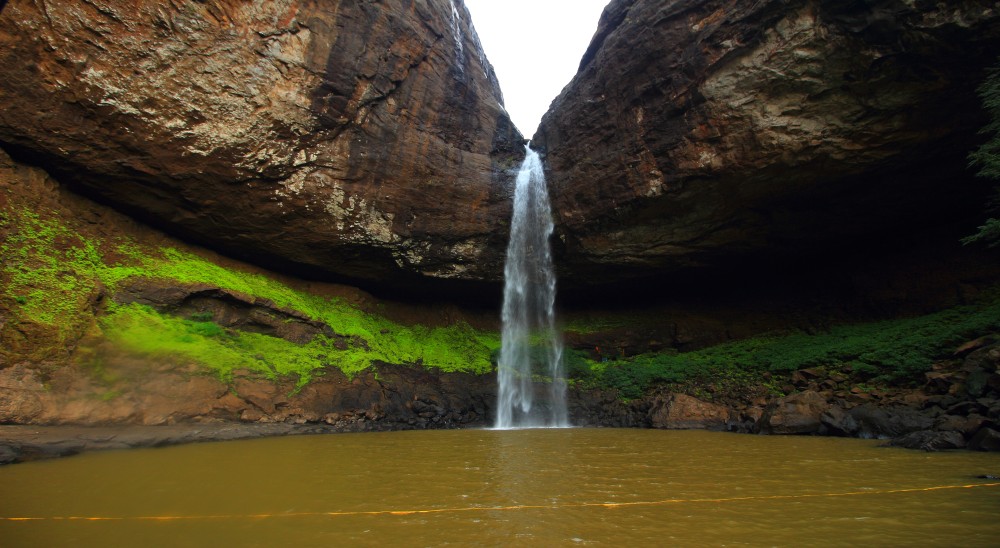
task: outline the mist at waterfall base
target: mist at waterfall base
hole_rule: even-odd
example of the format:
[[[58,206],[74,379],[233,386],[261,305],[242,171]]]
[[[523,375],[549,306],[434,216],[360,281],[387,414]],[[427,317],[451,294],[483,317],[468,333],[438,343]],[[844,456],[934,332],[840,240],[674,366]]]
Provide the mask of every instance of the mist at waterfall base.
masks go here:
[[[562,358],[563,350],[562,338],[556,328],[554,311],[556,283],[549,239],[554,229],[541,159],[536,152],[526,146],[526,155],[517,176],[505,270],[504,299],[502,313],[501,349],[498,366],[498,392],[496,429],[569,426]],[[536,395],[535,375],[552,379],[545,390]]]

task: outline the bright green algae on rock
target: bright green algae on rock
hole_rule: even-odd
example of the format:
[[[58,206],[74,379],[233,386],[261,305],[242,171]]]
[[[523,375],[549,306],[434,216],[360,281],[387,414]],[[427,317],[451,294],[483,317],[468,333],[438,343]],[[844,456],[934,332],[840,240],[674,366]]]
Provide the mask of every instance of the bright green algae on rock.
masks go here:
[[[99,290],[102,279],[115,280],[121,273],[102,262],[95,243],[82,238],[67,226],[26,209],[0,212],[0,228],[4,236],[0,249],[0,296],[10,319],[4,327],[7,335],[14,331],[31,331],[38,339],[45,338],[46,345],[39,346],[36,341],[22,341],[17,336],[4,336],[4,352],[19,352],[22,356],[35,361],[55,357],[66,352],[93,324],[92,304]]]
[[[358,309],[345,302],[300,291],[266,276],[224,267],[196,255],[170,247],[149,247],[123,235],[110,242],[85,239],[59,220],[57,212],[7,211],[1,219],[8,236],[0,247],[2,296],[17,324],[33,324],[52,333],[49,348],[31,358],[47,358],[68,347],[74,347],[83,337],[110,342],[118,349],[137,355],[193,362],[227,380],[236,369],[249,369],[270,378],[295,375],[303,385],[318,371],[332,365],[350,376],[377,363],[420,365],[450,372],[486,373],[492,370],[491,355],[499,346],[498,334],[476,330],[462,322],[444,327],[407,326]],[[335,334],[351,341],[339,350],[328,337],[320,334],[304,345],[276,337],[221,327],[205,318],[189,319],[172,316],[140,304],[119,304],[99,296],[112,295],[127,282],[153,278],[178,285],[205,284],[266,300],[328,325]]]
[[[345,351],[335,348],[334,341],[320,334],[303,346],[277,337],[236,330],[226,330],[211,322],[200,322],[164,315],[147,306],[134,304],[117,306],[101,324],[108,338],[118,346],[134,353],[155,357],[174,356],[198,362],[214,370],[224,379],[228,379],[235,369],[250,369],[271,378],[279,376],[298,375],[300,385],[308,382],[316,371],[332,365],[351,376],[378,362],[393,364],[417,364],[451,372],[488,373],[492,367],[489,358],[493,345],[499,345],[494,336],[478,332],[465,324],[433,329],[417,326],[403,326],[355,311],[359,325],[366,331],[374,325],[383,325],[391,331],[351,345]]]

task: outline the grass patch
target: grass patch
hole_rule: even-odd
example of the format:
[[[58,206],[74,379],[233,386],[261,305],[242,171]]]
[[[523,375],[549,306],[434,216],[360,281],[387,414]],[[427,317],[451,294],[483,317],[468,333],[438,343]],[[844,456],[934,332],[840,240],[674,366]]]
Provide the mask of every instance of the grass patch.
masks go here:
[[[63,325],[61,320],[74,317],[87,293],[83,281],[76,274],[77,270],[93,271],[93,247],[63,226],[42,220],[39,215],[29,211],[24,211],[15,218],[5,218],[5,226],[16,220],[16,228],[9,227],[3,242],[0,246],[0,255],[3,259],[4,295],[16,303],[19,315],[47,325]],[[73,253],[59,253],[55,251],[58,247],[69,248]]]

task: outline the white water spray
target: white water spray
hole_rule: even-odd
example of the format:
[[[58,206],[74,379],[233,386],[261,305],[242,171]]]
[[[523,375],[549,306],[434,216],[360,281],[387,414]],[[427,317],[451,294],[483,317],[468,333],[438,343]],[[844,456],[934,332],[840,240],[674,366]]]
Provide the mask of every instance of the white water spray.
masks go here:
[[[537,153],[526,146],[526,156],[517,175],[510,235],[505,266],[504,303],[502,313],[502,344],[498,367],[498,409],[495,427],[500,429],[524,427],[569,427],[566,399],[566,387],[562,363],[563,346],[560,334],[556,330],[554,308],[556,282],[549,242],[553,227],[542,163]],[[532,374],[551,377],[548,395],[539,405],[534,405],[535,395]]]
[[[464,50],[461,27],[461,19],[455,0],[450,0],[451,16],[451,28],[456,47],[456,55],[457,65],[460,71],[464,71]]]

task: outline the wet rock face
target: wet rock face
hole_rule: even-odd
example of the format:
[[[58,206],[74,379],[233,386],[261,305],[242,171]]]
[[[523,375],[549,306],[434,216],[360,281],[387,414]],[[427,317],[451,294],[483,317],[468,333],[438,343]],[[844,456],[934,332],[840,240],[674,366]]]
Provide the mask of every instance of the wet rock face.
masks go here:
[[[768,0],[763,2],[615,0],[608,6],[576,78],[553,103],[532,143],[544,152],[561,248],[562,280],[575,284],[609,281],[694,266],[731,264],[736,259],[762,255],[791,257],[798,252],[939,222],[962,208],[981,207],[975,199],[957,197],[965,183],[957,182],[976,131],[985,121],[974,91],[1000,52],[1000,9],[990,0],[945,3],[888,1],[842,3]]]
[[[504,231],[497,226],[509,216],[511,184],[505,171],[522,154],[520,137],[503,110],[501,93],[461,0],[417,0],[402,2],[212,1],[195,3],[99,1],[46,3],[10,1],[0,19],[0,66],[5,82],[0,91],[0,146],[142,219],[228,253],[277,266],[297,266],[346,277],[398,285],[422,278],[496,279],[502,270]]]
[[[671,394],[666,397],[662,395],[654,397],[650,414],[650,424],[652,428],[671,429],[691,429],[728,430],[731,422],[732,411],[724,406],[708,402],[683,394]]]

